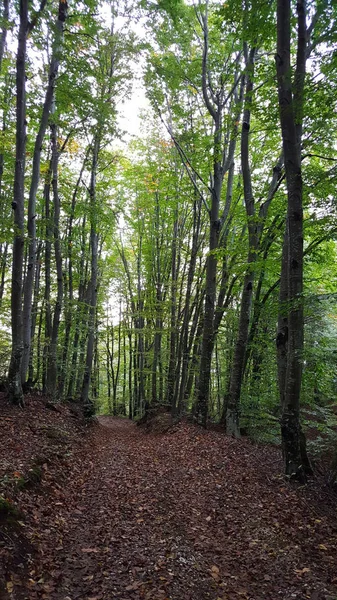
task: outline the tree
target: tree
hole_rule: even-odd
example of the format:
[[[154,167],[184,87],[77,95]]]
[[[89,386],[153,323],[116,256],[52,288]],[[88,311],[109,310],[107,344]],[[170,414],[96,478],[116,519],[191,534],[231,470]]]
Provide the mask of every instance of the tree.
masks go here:
[[[26,54],[28,27],[28,0],[20,0],[18,46],[16,62],[16,154],[13,199],[12,205],[14,213],[14,232],[12,274],[11,305],[12,343],[11,359],[8,377],[10,398],[13,402],[22,406],[24,405],[21,377],[21,368],[23,348],[22,294],[23,259],[24,255],[24,186],[26,139]]]

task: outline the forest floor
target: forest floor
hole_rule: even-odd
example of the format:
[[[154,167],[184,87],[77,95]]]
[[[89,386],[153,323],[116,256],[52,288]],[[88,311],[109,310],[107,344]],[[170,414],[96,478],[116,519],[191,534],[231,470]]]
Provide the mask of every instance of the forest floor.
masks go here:
[[[272,600],[337,600],[337,541],[336,498],[316,480],[307,486],[294,488],[282,479],[278,448],[254,443],[246,439],[237,441],[214,431],[203,431],[187,423],[178,424],[164,434],[150,433],[126,420],[100,416],[99,423],[87,429],[67,407],[60,407],[58,412],[44,406],[41,399],[31,396],[24,411],[8,406],[4,398],[0,398],[0,497],[7,498],[10,506],[17,507],[20,514],[0,512],[0,600],[8,600]]]

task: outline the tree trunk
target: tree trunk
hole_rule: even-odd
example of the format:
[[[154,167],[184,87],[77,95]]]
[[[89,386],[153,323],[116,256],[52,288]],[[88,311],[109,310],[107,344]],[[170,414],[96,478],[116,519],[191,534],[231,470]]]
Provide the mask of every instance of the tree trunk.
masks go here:
[[[98,271],[98,245],[97,218],[95,209],[96,203],[96,181],[97,165],[100,145],[99,136],[96,136],[94,140],[91,172],[90,191],[90,232],[91,254],[91,292],[89,304],[89,312],[88,335],[85,368],[81,394],[81,398],[85,410],[89,416],[93,414],[94,408],[89,396],[95,337],[95,322],[97,299]]]
[[[44,294],[45,316],[45,336],[43,356],[43,369],[42,380],[43,392],[46,393],[49,349],[52,332],[52,330],[51,297],[50,299],[51,287],[51,251],[52,227],[50,205],[50,194],[51,182],[52,166],[50,162],[49,169],[47,175],[44,190],[45,219],[46,223],[45,230],[45,289]]]
[[[12,402],[24,407],[24,401],[21,380],[21,368],[23,349],[22,295],[23,262],[24,252],[24,186],[26,139],[26,92],[25,88],[26,74],[26,49],[28,25],[28,0],[20,0],[20,19],[17,58],[16,63],[16,154],[13,199],[12,205],[14,212],[14,232],[12,271],[11,310],[12,344],[11,358],[8,376],[9,390],[9,396]]]
[[[248,338],[254,279],[254,264],[256,260],[257,242],[257,225],[254,221],[255,215],[255,208],[249,160],[249,135],[251,115],[251,107],[253,87],[255,48],[252,48],[249,53],[245,42],[244,51],[246,59],[246,80],[245,101],[241,137],[241,161],[245,203],[248,225],[248,242],[249,246],[247,271],[245,277],[241,299],[238,334],[235,348],[229,388],[229,395],[227,399],[226,432],[236,437],[240,437],[239,416],[239,408],[244,362],[245,354]]]
[[[57,128],[54,123],[51,127],[52,155],[52,183],[54,207],[54,249],[56,266],[57,282],[57,293],[54,312],[50,344],[48,356],[47,375],[47,381],[46,385],[47,393],[53,396],[57,395],[58,391],[57,387],[58,381],[57,349],[60,320],[63,300],[63,282],[62,259],[59,231],[60,221],[60,201],[58,187],[58,165],[59,155],[57,141]]]
[[[52,56],[49,69],[48,82],[39,129],[36,137],[33,156],[32,173],[28,205],[28,237],[29,241],[28,254],[28,261],[24,289],[23,322],[23,340],[24,346],[21,375],[23,384],[26,380],[30,353],[31,335],[32,302],[36,257],[36,196],[40,178],[40,164],[43,142],[53,101],[57,76],[59,67],[61,47],[62,45],[64,24],[66,19],[68,6],[66,1],[61,0],[59,3],[58,16],[55,28],[55,36],[53,46]]]
[[[1,263],[0,270],[1,268],[0,281],[0,309],[1,307],[5,285],[5,279],[7,267],[8,246],[8,242],[5,242],[4,247],[3,249],[1,244]]]
[[[291,78],[291,7],[290,0],[277,0],[277,50],[276,63],[281,126],[285,165],[288,199],[287,221],[288,235],[288,267],[287,271],[288,303],[288,341],[284,396],[281,424],[282,442],[286,476],[305,481],[305,470],[302,457],[303,442],[301,445],[300,408],[300,398],[302,374],[303,344],[303,223],[301,155],[301,128],[295,126],[302,123],[303,83],[305,72],[306,43],[306,27],[305,0],[299,0],[297,4],[298,21],[297,60],[294,96]],[[281,274],[285,275],[285,269]]]
[[[29,361],[27,387],[30,388],[34,385],[34,349],[33,345],[35,334],[36,325],[38,310],[39,294],[40,284],[41,266],[41,262],[40,257],[42,249],[42,242],[40,242],[37,249],[36,258],[34,285],[34,293],[32,309],[31,330],[31,341]]]
[[[84,314],[85,310],[83,306],[85,299],[86,279],[87,273],[86,250],[86,236],[85,232],[86,224],[86,217],[84,216],[82,223],[81,247],[79,271],[79,286],[77,300],[77,306],[74,321],[74,336],[72,346],[72,355],[70,367],[68,374],[67,395],[68,398],[72,398],[75,390],[77,389],[75,385],[77,377],[77,363],[81,326],[82,322],[84,319]]]
[[[84,159],[72,196],[71,210],[69,218],[67,237],[68,279],[68,295],[65,294],[65,314],[64,318],[65,324],[65,329],[64,344],[60,377],[59,382],[59,392],[61,398],[64,394],[64,390],[68,372],[70,341],[73,320],[74,304],[73,275],[73,252],[72,248],[73,240],[73,224],[75,216],[75,212],[77,196],[88,157],[88,152]],[[81,266],[83,262],[83,256],[81,256]],[[74,320],[76,321],[76,316]]]
[[[200,242],[199,237],[200,233],[201,213],[201,197],[199,200],[195,200],[193,206],[193,233],[191,254],[187,279],[185,298],[183,322],[180,332],[181,344],[181,350],[179,353],[179,358],[181,362],[181,369],[179,363],[177,367],[180,373],[179,388],[177,385],[177,398],[176,402],[178,415],[181,415],[184,411],[184,397],[188,374],[189,352],[188,340],[189,332],[189,326],[191,315],[191,304],[192,286],[194,278],[196,266],[197,254]]]
[[[177,267],[177,255],[178,221],[177,210],[176,212],[174,221],[171,256],[171,288],[170,311],[170,329],[169,352],[169,356],[167,380],[167,402],[172,408],[172,412],[175,413],[175,400],[174,395],[176,359],[177,333],[176,311],[177,297],[177,280],[178,276]]]

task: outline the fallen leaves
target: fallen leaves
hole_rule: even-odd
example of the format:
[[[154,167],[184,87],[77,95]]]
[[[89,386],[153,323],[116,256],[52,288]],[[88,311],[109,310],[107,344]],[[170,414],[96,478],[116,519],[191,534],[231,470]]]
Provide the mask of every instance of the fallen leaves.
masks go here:
[[[312,517],[307,502],[302,502],[299,494],[285,484],[280,488],[277,450],[252,444],[248,440],[238,441],[213,432],[203,432],[187,424],[177,425],[174,434],[146,435],[126,420],[102,418],[104,425],[78,436],[68,428],[67,442],[71,440],[71,459],[48,459],[44,466],[43,495],[37,494],[34,489],[19,493],[26,510],[18,530],[32,546],[24,552],[25,558],[16,557],[16,571],[22,574],[22,584],[13,577],[3,585],[11,599],[20,583],[26,587],[29,600],[52,600],[55,589],[63,600],[101,600],[117,598],[123,600],[267,600],[271,598],[307,598],[309,592],[320,598],[336,585],[332,573],[336,572],[336,534],[332,517],[321,516],[318,505]],[[22,441],[27,456],[29,443],[38,447],[45,431],[38,422]],[[63,415],[49,411],[46,426],[56,428],[62,420],[62,429],[68,427]],[[26,462],[19,460],[11,466],[10,474],[26,472]],[[4,544],[0,535],[0,564],[3,551],[11,551],[8,539]],[[17,566],[23,559],[31,565],[25,575],[25,561],[22,568]]]

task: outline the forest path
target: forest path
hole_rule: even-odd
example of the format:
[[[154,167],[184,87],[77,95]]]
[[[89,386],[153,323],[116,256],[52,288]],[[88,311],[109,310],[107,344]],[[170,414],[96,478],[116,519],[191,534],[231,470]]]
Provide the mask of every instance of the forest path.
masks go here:
[[[62,503],[60,521],[64,531],[58,548],[53,549],[50,567],[50,593],[40,597],[55,600],[250,600],[336,599],[336,535],[328,518],[308,508],[298,491],[288,488],[279,474],[278,450],[268,446],[258,446],[246,440],[239,441],[228,438],[219,433],[201,431],[193,426],[181,424],[165,435],[148,434],[127,420],[99,417],[100,425],[92,433],[87,464],[77,472],[65,493],[68,501]]]

